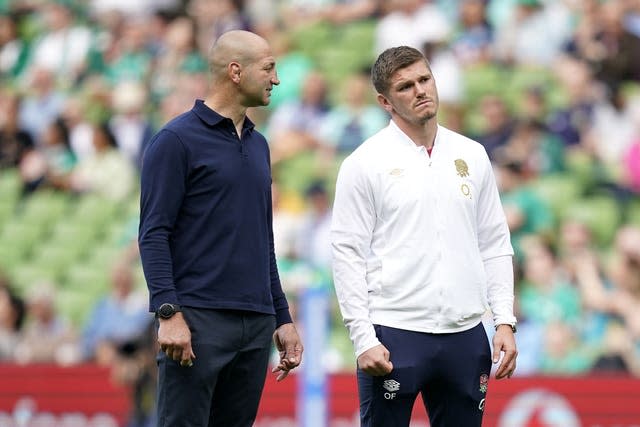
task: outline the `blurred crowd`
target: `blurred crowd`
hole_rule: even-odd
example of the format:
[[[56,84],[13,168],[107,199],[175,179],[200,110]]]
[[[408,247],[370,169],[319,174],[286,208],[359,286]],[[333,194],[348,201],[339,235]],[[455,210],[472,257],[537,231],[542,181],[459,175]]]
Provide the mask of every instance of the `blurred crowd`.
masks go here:
[[[271,106],[248,113],[267,136],[272,149],[275,246],[284,287],[294,305],[307,287],[322,287],[331,298],[331,256],[329,238],[333,184],[340,161],[365,139],[387,124],[390,117],[376,105],[368,68],[378,53],[390,46],[408,44],[426,52],[440,89],[440,123],[482,142],[493,161],[515,248],[519,359],[518,375],[575,375],[605,371],[640,376],[640,0],[297,0],[0,0],[0,175],[11,170],[20,176],[21,202],[44,190],[83,197],[89,194],[114,202],[136,197],[141,156],[154,131],[205,95],[208,81],[207,50],[218,35],[231,29],[249,29],[267,37],[276,54],[281,85],[274,90]],[[110,291],[96,301],[83,325],[70,322],[56,303],[57,293],[65,284],[47,280],[16,291],[9,273],[0,281],[0,360],[21,363],[52,362],[67,364],[93,361],[113,367],[115,378],[137,384],[140,413],[149,407],[148,384],[153,383],[152,316],[147,312],[146,289],[134,273],[137,261],[134,232],[109,272]],[[331,324],[325,359],[329,372],[353,368],[353,352],[335,304],[331,304]],[[363,34],[356,43],[348,35]]]

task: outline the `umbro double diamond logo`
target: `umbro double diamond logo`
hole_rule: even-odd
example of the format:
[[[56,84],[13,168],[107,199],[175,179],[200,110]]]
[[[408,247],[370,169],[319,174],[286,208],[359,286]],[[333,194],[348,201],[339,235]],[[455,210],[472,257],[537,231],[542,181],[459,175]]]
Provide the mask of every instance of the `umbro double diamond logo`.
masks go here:
[[[384,398],[388,400],[393,400],[396,396],[396,392],[399,391],[400,387],[400,383],[397,381],[392,379],[388,379],[383,382],[383,387],[386,391],[387,390],[384,394]]]

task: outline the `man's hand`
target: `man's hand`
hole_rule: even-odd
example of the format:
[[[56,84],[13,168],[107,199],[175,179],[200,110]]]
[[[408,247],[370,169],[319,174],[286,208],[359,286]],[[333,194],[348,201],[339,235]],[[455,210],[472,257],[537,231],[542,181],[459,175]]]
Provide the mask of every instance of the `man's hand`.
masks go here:
[[[193,361],[196,357],[192,349],[191,342],[191,333],[182,313],[178,312],[169,319],[159,319],[158,342],[162,351],[172,360],[179,361],[181,366],[189,367],[193,365]]]
[[[282,325],[275,330],[273,337],[274,343],[280,355],[280,360],[277,366],[272,369],[272,373],[278,373],[276,380],[280,381],[287,377],[290,371],[299,365],[302,360],[303,346],[296,329],[293,323],[288,323]]]
[[[497,369],[495,376],[496,379],[509,378],[512,376],[516,368],[516,358],[518,353],[516,348],[516,344],[514,334],[510,325],[499,325],[493,338],[493,363],[497,363],[500,359],[500,353],[503,352],[504,354],[501,362]]]
[[[390,359],[390,352],[381,344],[367,350],[359,356],[357,360],[358,366],[363,372],[373,376],[383,376],[389,373],[393,370],[393,365]]]

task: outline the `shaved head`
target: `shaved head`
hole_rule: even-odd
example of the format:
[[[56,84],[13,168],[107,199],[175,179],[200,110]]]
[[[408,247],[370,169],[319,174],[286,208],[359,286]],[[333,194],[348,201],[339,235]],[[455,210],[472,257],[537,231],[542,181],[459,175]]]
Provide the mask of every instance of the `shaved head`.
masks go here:
[[[269,49],[269,45],[265,39],[254,33],[241,30],[233,30],[224,33],[218,38],[210,49],[209,58],[209,64],[210,70],[214,78],[218,78],[226,73],[228,65],[232,62],[236,62],[243,66],[250,64],[258,58],[260,54]]]
[[[206,100],[207,105],[219,113],[227,112],[228,116],[244,116],[247,107],[264,106],[269,104],[272,88],[280,83],[277,76],[276,61],[268,42],[260,36],[251,32],[239,30],[224,32],[214,43],[210,50],[209,57],[209,64],[211,80],[211,90]],[[234,106],[238,109],[232,112],[230,106]]]

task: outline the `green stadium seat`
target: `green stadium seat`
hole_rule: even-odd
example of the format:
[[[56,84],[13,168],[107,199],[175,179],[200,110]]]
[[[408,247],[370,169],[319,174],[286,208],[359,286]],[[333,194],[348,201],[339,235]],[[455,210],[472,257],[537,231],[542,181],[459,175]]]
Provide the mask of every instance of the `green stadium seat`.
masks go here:
[[[78,257],[78,253],[56,242],[48,242],[38,246],[34,249],[34,253],[31,262],[32,264],[51,272],[52,272],[57,281],[64,276],[67,271],[76,261]]]
[[[624,218],[625,222],[633,225],[640,226],[640,197],[636,197],[629,203],[624,212],[625,216]]]
[[[87,254],[91,247],[94,246],[99,239],[99,230],[91,224],[74,222],[67,220],[56,223],[51,231],[50,239],[50,243],[73,253],[74,256],[80,257]]]
[[[24,263],[9,272],[9,276],[12,282],[12,285],[23,295],[29,292],[29,290],[43,282],[57,283],[58,278],[55,272],[51,271],[44,267],[41,267],[32,263]]]
[[[493,65],[477,65],[464,70],[463,79],[465,87],[465,98],[471,102],[476,102],[485,95],[501,93],[504,88],[505,78],[505,72],[499,66]]]
[[[59,312],[64,313],[74,327],[80,330],[85,326],[88,319],[88,316],[98,300],[103,294],[94,290],[88,290],[68,289],[62,288],[57,291],[56,300],[56,307]]]
[[[301,27],[297,29],[292,33],[291,38],[294,45],[294,49],[304,54],[315,61],[317,53],[331,46],[333,41],[333,30],[331,26],[326,24],[318,23],[318,24]]]
[[[66,194],[60,192],[45,190],[39,190],[26,198],[20,210],[21,215],[24,219],[32,221],[40,221],[52,224],[64,215],[69,207],[68,198]]]
[[[71,266],[66,273],[63,285],[65,289],[74,290],[81,292],[106,292],[109,288],[109,265],[83,262],[84,263],[77,263]]]
[[[27,262],[27,257],[25,253],[25,249],[12,246],[0,240],[0,273],[6,273],[10,275],[17,268],[22,264]]]
[[[3,224],[10,220],[13,215],[14,215],[16,206],[14,201],[4,198],[0,194],[0,230]]]
[[[21,192],[22,182],[17,168],[11,168],[0,171],[0,199],[13,201],[17,200]]]
[[[40,242],[44,235],[45,231],[42,223],[26,223],[19,218],[13,218],[6,222],[0,231],[0,246],[5,246],[16,250],[23,254],[29,253],[33,248],[36,243]]]
[[[91,265],[104,271],[109,271],[110,267],[121,258],[123,251],[123,247],[114,244],[102,243],[104,244],[96,245],[90,249],[86,262]]]
[[[580,221],[587,225],[592,232],[597,245],[603,248],[610,245],[617,230],[620,225],[622,220],[620,206],[616,200],[612,197],[601,195],[591,196],[576,200],[569,204],[564,212],[564,218],[569,218]]]
[[[533,191],[544,201],[548,204],[556,218],[562,217],[569,205],[581,198],[584,192],[584,184],[578,177],[565,173],[560,173],[541,176],[534,180],[529,184]]]

